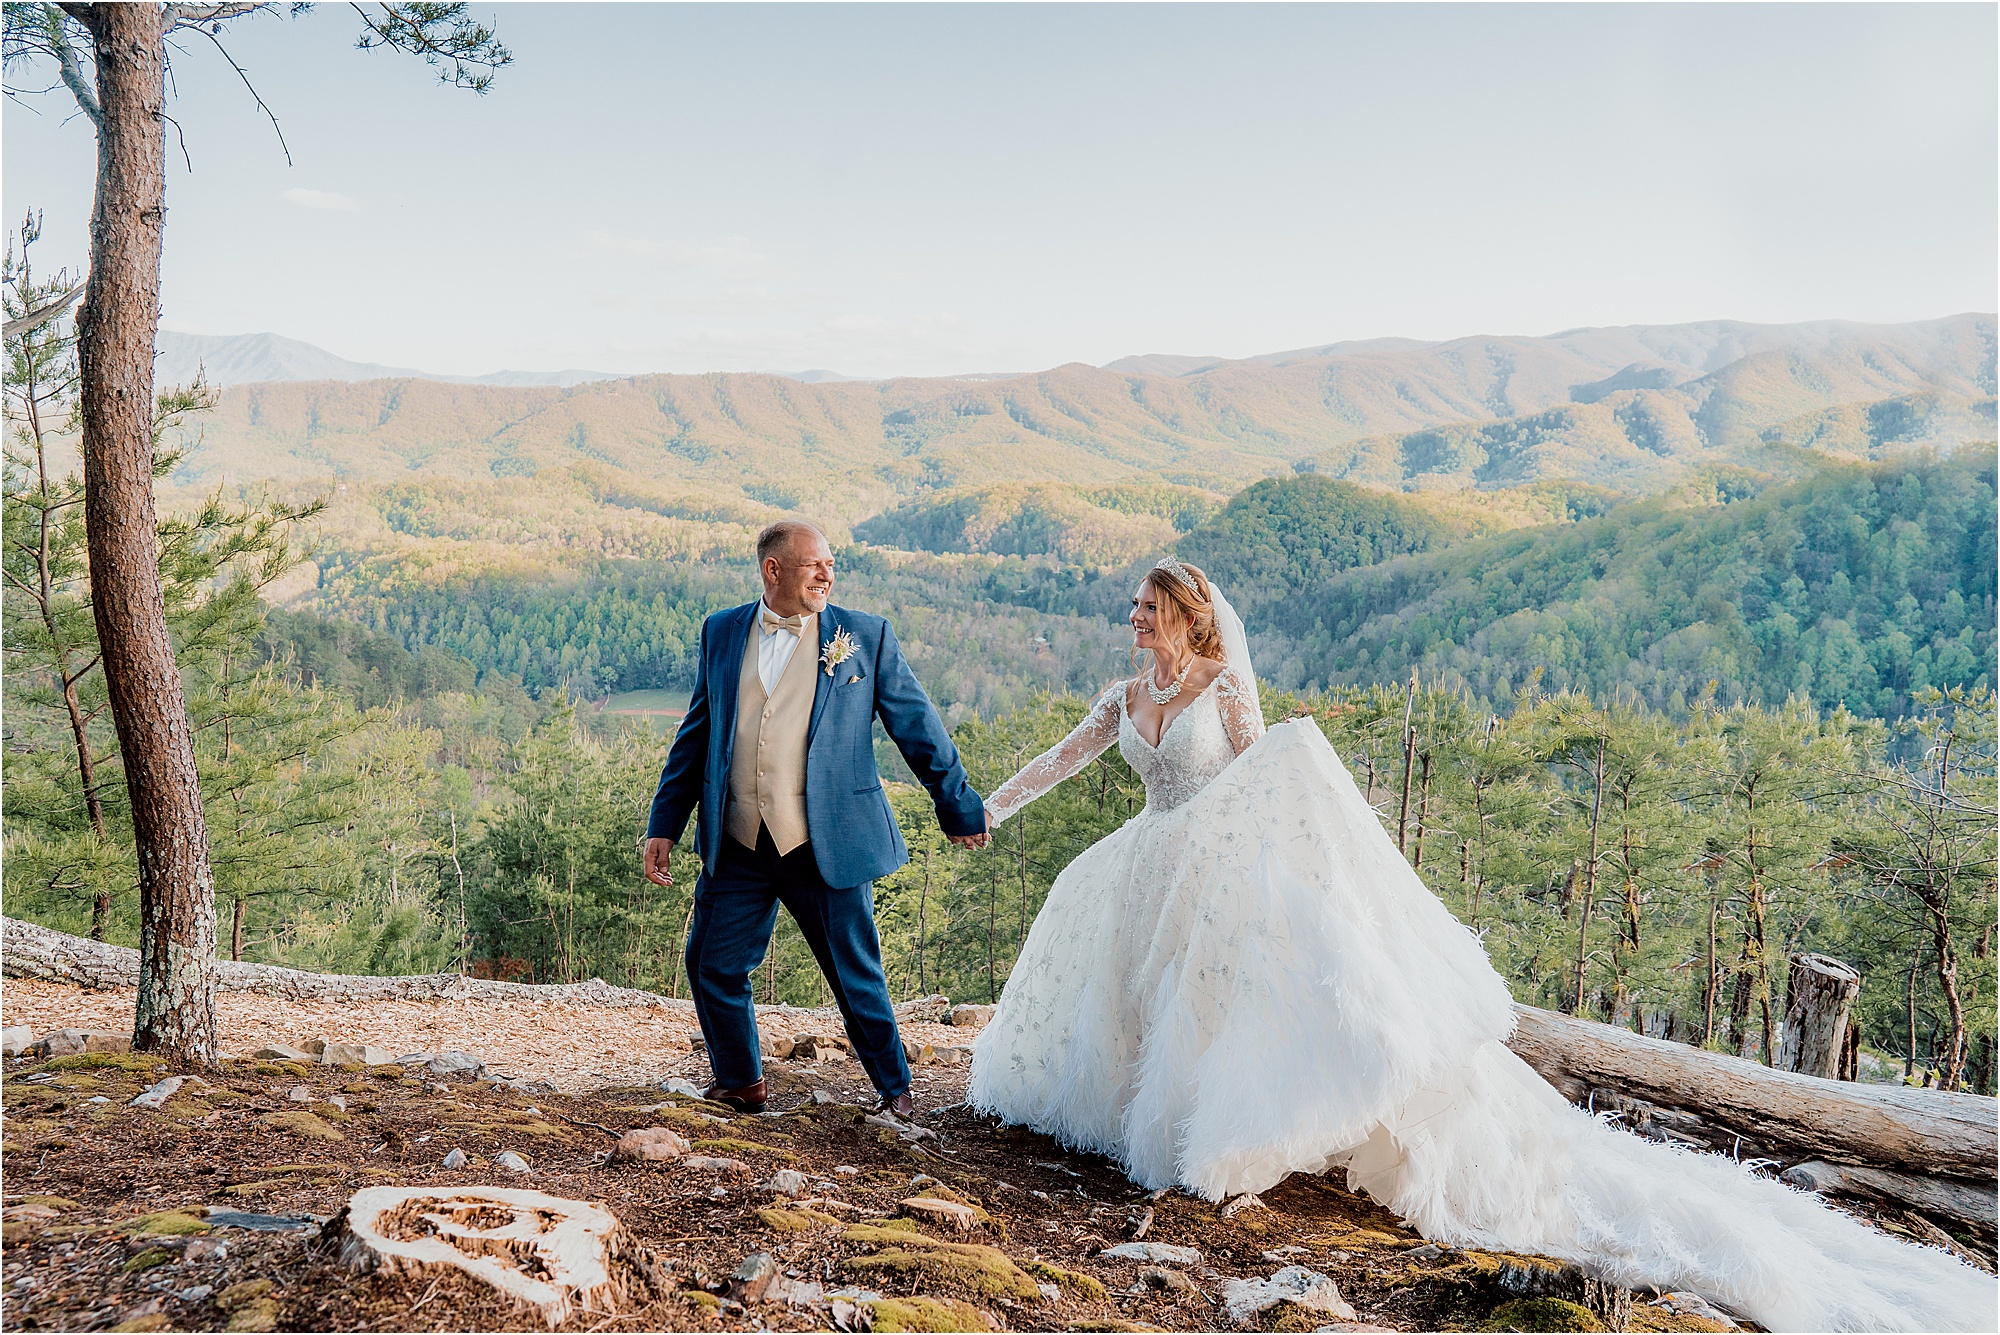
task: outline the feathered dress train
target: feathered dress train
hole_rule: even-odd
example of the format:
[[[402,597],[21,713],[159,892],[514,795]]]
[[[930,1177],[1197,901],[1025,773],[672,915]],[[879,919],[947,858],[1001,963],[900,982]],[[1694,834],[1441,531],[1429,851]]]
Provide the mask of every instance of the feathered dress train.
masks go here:
[[[1513,1024],[1509,993],[1479,944],[1408,867],[1318,727],[1303,719],[1262,732],[1226,671],[1149,746],[1128,718],[1123,689],[1106,692],[1075,732],[998,791],[988,806],[1003,819],[1115,742],[1148,785],[1147,809],[1075,859],[1057,878],[974,1054],[969,1103],[1116,1160],[1145,1188],[1180,1186],[1208,1199],[1268,1188],[1290,1174],[1344,1167],[1349,1181],[1439,1243],[1553,1255],[1624,1286],[1694,1290],[1774,1330],[1995,1330],[2000,1287],[1946,1252],[1898,1241],[1726,1158],[1644,1140],[1576,1109],[1504,1045]]]

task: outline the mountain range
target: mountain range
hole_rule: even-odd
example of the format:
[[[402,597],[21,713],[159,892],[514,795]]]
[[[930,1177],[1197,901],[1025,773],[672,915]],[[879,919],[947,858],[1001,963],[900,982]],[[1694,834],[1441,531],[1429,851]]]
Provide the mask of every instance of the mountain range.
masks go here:
[[[586,382],[618,378],[613,373],[576,369],[546,372],[501,371],[479,376],[453,376],[388,365],[351,361],[313,345],[272,333],[219,336],[160,330],[156,342],[155,378],[161,384],[190,383],[199,375],[211,385],[221,387],[255,383],[298,381],[360,381],[384,379],[418,379],[453,383],[502,386],[569,386]]]
[[[1399,490],[1497,488],[1564,479],[1649,495],[1718,464],[1795,477],[1819,458],[1863,459],[1901,448],[1994,439],[1995,316],[1969,314],[1903,325],[1706,323],[1576,330],[1544,337],[1473,337],[1437,343],[1377,339],[1234,360],[1145,357],[1120,369],[1073,364],[1013,377],[806,381],[768,374],[651,375],[532,386],[405,378],[238,383],[203,420],[179,481],[200,485],[271,480],[293,483],[511,479],[589,463],[678,494],[807,513],[844,527],[902,500],[951,488],[1023,481],[1088,486],[1171,483],[1226,493],[1264,476],[1316,471]]]
[[[566,387],[587,382],[624,378],[618,373],[573,368],[556,371],[500,371],[477,376],[449,375],[390,365],[349,360],[311,344],[272,333],[219,336],[161,330],[156,339],[155,379],[161,384],[190,383],[199,375],[214,387],[293,381],[356,381],[380,379],[414,379],[463,384]],[[856,379],[825,368],[772,373],[807,383],[840,382]]]

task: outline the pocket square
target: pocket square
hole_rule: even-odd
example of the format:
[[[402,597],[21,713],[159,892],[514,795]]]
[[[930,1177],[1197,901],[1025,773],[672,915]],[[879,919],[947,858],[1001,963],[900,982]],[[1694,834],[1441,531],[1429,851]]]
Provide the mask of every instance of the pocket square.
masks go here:
[[[861,680],[860,674],[853,674],[848,677],[845,684],[853,684]]]

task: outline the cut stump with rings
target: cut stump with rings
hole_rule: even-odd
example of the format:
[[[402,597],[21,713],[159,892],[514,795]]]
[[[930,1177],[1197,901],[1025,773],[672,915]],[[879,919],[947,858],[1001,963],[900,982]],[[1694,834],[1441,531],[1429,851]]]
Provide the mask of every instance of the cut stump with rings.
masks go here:
[[[354,1271],[404,1275],[434,1275],[454,1269],[483,1281],[538,1314],[552,1329],[580,1310],[611,1312],[642,1305],[671,1288],[666,1266],[643,1246],[603,1204],[565,1199],[529,1189],[478,1186],[462,1188],[379,1186],[356,1191],[342,1214],[328,1224],[327,1236],[339,1239],[341,1262]]]

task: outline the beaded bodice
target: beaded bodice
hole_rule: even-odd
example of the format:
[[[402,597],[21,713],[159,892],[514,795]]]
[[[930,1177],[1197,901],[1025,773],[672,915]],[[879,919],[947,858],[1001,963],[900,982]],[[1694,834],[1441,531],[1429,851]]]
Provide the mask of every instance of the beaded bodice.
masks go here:
[[[1129,715],[1129,681],[1116,682],[1099,696],[1082,722],[1058,744],[1041,754],[993,792],[986,805],[997,825],[1066,778],[1071,777],[1113,744],[1145,784],[1148,811],[1170,810],[1187,802],[1264,732],[1258,705],[1240,677],[1226,667],[1189,703],[1170,719],[1157,745],[1148,742]]]

